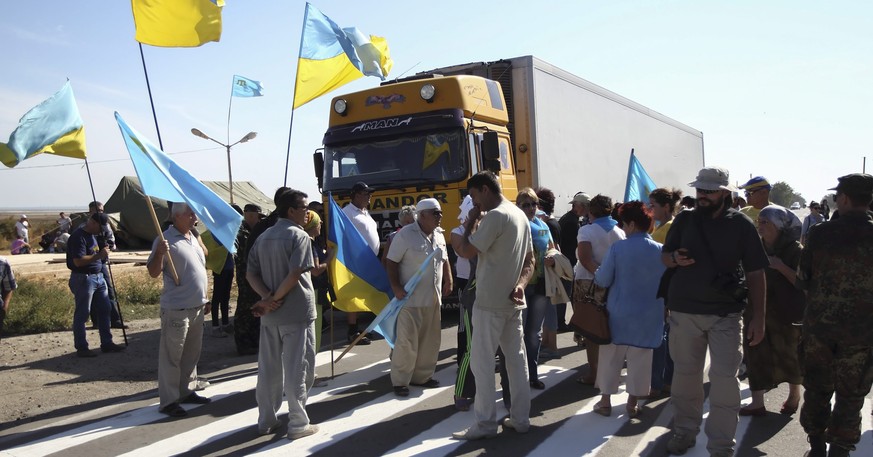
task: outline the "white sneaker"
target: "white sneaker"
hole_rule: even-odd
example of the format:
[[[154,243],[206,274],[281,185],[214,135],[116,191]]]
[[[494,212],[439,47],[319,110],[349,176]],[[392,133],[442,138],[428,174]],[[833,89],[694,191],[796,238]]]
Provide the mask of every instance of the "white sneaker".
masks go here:
[[[265,429],[259,428],[258,431],[259,435],[267,435],[275,433],[279,428],[281,426],[281,422],[278,422]]]
[[[213,337],[219,338],[223,338],[227,337],[227,333],[225,333],[221,326],[212,326],[211,335]]]
[[[503,420],[502,424],[504,428],[512,429],[521,434],[529,432],[529,425],[519,425],[513,422],[511,418],[508,417]]]
[[[288,431],[287,437],[289,440],[293,440],[313,435],[319,431],[319,426],[311,424],[302,430],[295,432]]]
[[[200,391],[204,390],[211,385],[207,378],[198,376],[195,381],[195,391]]]
[[[461,440],[466,440],[471,441],[475,440],[493,438],[498,434],[495,432],[486,432],[481,430],[474,426],[468,429],[458,432],[453,433],[452,436],[454,439]]]

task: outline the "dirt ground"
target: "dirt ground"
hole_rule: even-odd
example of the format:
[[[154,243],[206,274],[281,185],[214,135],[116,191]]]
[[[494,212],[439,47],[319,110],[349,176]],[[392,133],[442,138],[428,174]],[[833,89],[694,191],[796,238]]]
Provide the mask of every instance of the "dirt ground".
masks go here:
[[[143,395],[157,398],[157,359],[160,331],[158,318],[127,322],[130,327],[127,331],[128,347],[124,353],[102,354],[95,358],[78,358],[74,354],[72,331],[10,337],[0,340],[0,383],[3,387],[2,407],[0,411],[0,430],[58,411],[84,404],[100,406],[124,399]],[[240,357],[236,353],[233,336],[218,338],[210,336],[209,317],[207,323],[198,373],[207,374],[237,364],[256,361],[255,356]],[[88,342],[99,351],[99,337],[96,330],[88,329]],[[112,329],[114,342],[124,344],[123,331]]]

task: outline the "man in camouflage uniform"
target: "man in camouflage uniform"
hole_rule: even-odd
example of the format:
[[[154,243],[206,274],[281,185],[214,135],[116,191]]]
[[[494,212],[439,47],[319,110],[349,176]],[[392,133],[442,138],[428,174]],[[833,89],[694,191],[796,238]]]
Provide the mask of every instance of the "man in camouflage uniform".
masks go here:
[[[238,296],[234,319],[234,336],[237,349],[239,355],[247,355],[256,354],[258,350],[260,333],[260,318],[254,316],[251,311],[252,306],[262,298],[253,290],[246,279],[248,251],[251,245],[248,241],[252,230],[264,216],[260,206],[253,204],[247,204],[244,208],[244,220],[239,229],[236,240],[237,252],[235,257],[238,291]]]
[[[823,223],[810,230],[798,269],[798,286],[807,290],[807,308],[804,319],[801,353],[805,375],[804,380],[805,395],[800,420],[811,446],[808,456],[825,456],[826,442],[831,442],[827,456],[847,456],[860,438],[860,412],[873,382],[873,293],[873,278],[870,273],[873,262],[873,213],[866,211],[873,198],[873,176],[865,174],[851,174],[840,178],[835,192],[840,219]],[[833,411],[830,402],[835,393]]]

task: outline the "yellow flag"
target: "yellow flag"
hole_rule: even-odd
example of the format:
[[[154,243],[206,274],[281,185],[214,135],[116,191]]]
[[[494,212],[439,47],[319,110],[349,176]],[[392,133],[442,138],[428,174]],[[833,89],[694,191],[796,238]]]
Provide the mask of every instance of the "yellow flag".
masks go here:
[[[224,4],[224,0],[218,0],[214,2],[209,0],[132,0],[132,9],[136,30],[136,40],[147,45],[163,47],[196,47],[212,41],[219,41],[222,29],[221,16],[221,8]]]

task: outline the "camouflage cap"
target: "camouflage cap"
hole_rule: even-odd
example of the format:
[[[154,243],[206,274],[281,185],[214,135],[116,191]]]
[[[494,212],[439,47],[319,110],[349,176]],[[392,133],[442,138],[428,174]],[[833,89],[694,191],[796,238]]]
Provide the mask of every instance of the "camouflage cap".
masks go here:
[[[828,189],[851,194],[873,194],[873,176],[868,174],[854,173],[838,178],[838,184],[835,188]]]

